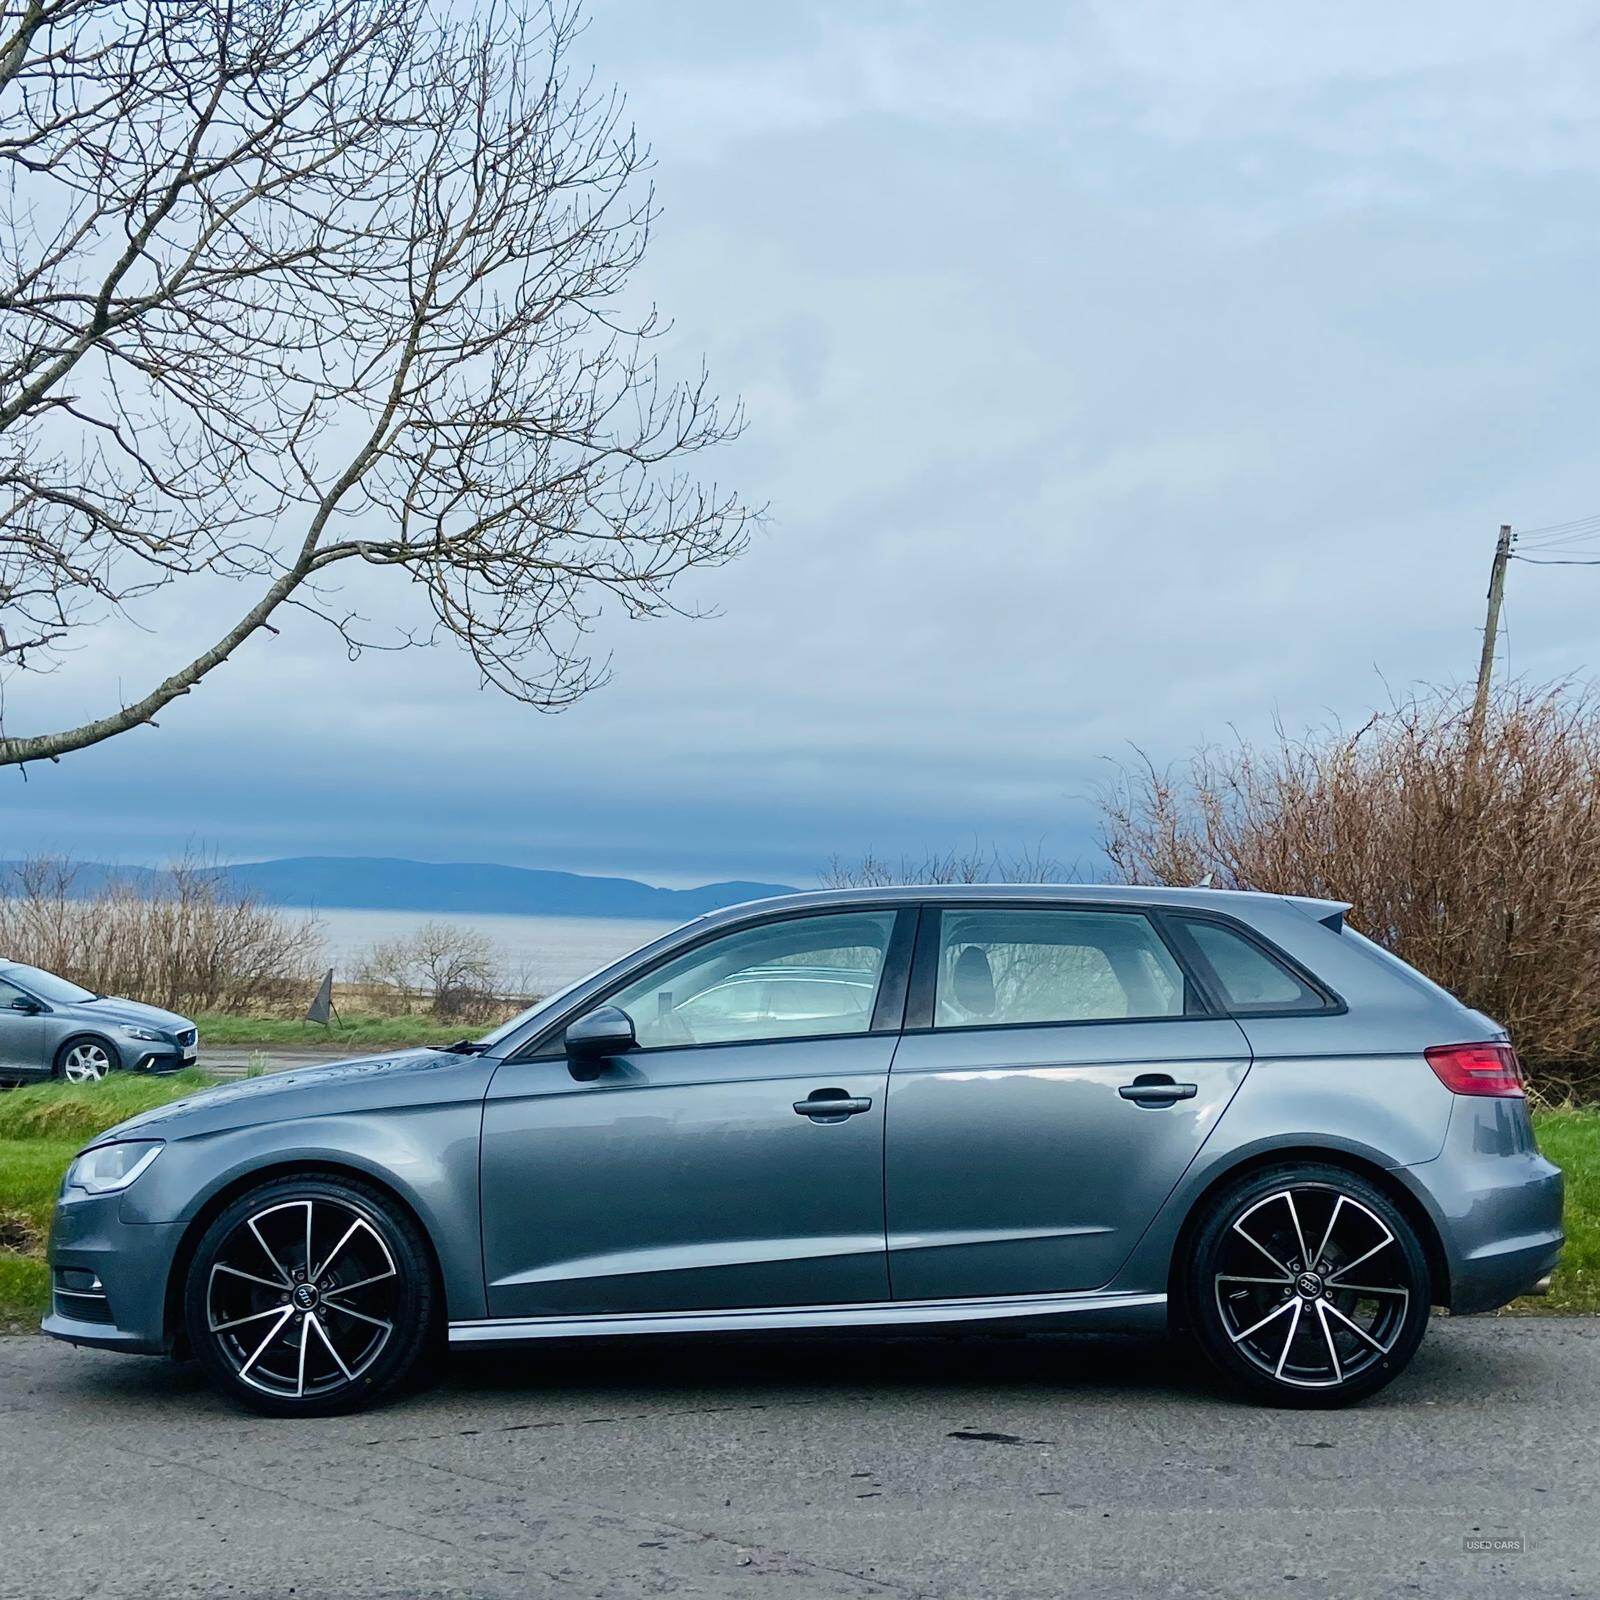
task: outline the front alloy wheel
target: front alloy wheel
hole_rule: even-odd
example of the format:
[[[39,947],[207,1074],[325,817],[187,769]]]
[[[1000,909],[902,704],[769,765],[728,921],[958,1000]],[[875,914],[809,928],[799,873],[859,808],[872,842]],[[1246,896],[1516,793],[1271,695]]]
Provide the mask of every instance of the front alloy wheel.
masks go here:
[[[434,1299],[426,1247],[412,1222],[388,1198],[363,1183],[310,1177],[272,1182],[243,1197],[216,1219],[198,1247],[188,1278],[186,1311],[191,1348],[216,1382],[236,1398],[259,1411],[280,1415],[325,1414],[369,1405],[411,1371],[426,1346]]]
[[[1409,1223],[1387,1197],[1363,1179],[1341,1169],[1306,1165],[1263,1172],[1219,1199],[1196,1238],[1189,1283],[1191,1317],[1206,1353],[1229,1376],[1259,1397],[1283,1405],[1337,1406],[1367,1396],[1391,1381],[1410,1360],[1426,1327],[1431,1289],[1424,1254]]]
[[[85,1040],[73,1043],[63,1051],[59,1061],[59,1074],[68,1081],[80,1083],[103,1081],[114,1068],[115,1064],[107,1047],[97,1041]]]

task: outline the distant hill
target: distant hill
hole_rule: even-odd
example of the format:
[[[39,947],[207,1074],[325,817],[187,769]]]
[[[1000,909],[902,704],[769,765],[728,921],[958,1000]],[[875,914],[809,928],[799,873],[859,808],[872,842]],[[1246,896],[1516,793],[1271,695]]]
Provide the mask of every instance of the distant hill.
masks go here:
[[[426,863],[403,859],[355,857],[305,857],[232,864],[213,869],[220,878],[273,904],[323,908],[398,910],[462,914],[485,913],[633,918],[680,921],[741,901],[794,892],[790,886],[748,881],[719,882],[688,889],[663,889],[637,880],[489,864]],[[158,893],[167,878],[163,870],[74,862],[73,893],[90,896],[112,878]],[[0,862],[0,883],[10,884],[19,863]]]

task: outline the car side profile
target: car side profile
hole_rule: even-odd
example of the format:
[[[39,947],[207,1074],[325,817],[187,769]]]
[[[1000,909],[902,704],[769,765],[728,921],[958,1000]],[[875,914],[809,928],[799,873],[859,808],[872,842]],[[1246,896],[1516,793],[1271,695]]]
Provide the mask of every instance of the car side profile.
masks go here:
[[[24,1082],[53,1076],[77,1082],[97,1082],[113,1071],[171,1072],[195,1064],[198,1034],[194,1021],[160,1008],[125,999],[102,996],[40,968],[0,959],[0,1081]]]
[[[692,922],[536,1006],[476,1043],[277,1074],[208,1091],[122,1123],[80,1153],[66,1175],[51,1234],[54,1303],[45,1331],[86,1346],[194,1356],[222,1389],[258,1410],[287,1415],[351,1410],[395,1390],[434,1348],[625,1334],[982,1326],[1189,1333],[1236,1386],[1273,1404],[1330,1406],[1370,1395],[1406,1367],[1435,1307],[1484,1312],[1538,1287],[1561,1251],[1562,1176],[1538,1151],[1508,1035],[1350,928],[1336,903],[1199,889],[977,886],[817,892],[739,906]]]

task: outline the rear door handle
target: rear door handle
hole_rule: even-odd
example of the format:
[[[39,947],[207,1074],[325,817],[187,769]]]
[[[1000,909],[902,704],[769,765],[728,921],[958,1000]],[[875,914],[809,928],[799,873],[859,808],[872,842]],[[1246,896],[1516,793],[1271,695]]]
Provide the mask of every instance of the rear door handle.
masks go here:
[[[842,1122],[851,1116],[867,1112],[872,1108],[871,1097],[851,1097],[843,1090],[834,1088],[816,1089],[807,1099],[793,1102],[793,1111],[820,1123]]]
[[[1140,1075],[1133,1083],[1119,1087],[1118,1092],[1121,1097],[1143,1107],[1157,1108],[1195,1097],[1197,1093],[1197,1085],[1192,1083],[1176,1083],[1168,1075]]]

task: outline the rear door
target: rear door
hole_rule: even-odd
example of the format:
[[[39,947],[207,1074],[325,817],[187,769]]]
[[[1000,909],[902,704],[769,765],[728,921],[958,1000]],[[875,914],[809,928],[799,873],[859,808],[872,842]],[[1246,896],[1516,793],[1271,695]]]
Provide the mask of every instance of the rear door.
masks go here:
[[[1209,1013],[1200,989],[1146,913],[1122,908],[1023,906],[931,906],[924,912],[904,1036],[891,1075],[886,1153],[886,1200],[890,1275],[894,1298],[912,1300],[1060,1292],[1097,1288],[1112,1278],[1225,1109],[1250,1066],[1249,1045],[1235,1021]]]

